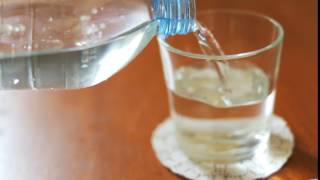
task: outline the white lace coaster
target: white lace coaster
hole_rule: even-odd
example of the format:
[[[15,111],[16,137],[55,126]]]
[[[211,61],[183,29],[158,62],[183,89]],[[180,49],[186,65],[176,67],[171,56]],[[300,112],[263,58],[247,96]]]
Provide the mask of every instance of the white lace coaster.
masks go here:
[[[284,120],[278,116],[273,116],[270,120],[271,134],[269,147],[262,152],[250,159],[232,164],[205,164],[206,167],[209,167],[209,170],[204,171],[200,166],[188,159],[186,155],[179,149],[174,134],[174,129],[172,121],[169,118],[159,125],[155,130],[152,137],[152,145],[157,157],[164,166],[168,168],[173,172],[189,179],[197,179],[201,180],[208,179],[230,179],[234,180],[239,179],[244,179],[248,180],[250,179],[265,178],[277,171],[282,167],[291,155],[294,147],[294,136]]]

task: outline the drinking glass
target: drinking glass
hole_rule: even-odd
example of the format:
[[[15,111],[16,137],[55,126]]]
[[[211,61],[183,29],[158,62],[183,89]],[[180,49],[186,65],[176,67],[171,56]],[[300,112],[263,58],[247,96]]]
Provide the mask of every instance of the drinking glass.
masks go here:
[[[170,115],[175,127],[176,137],[179,146],[190,159],[201,162],[206,161],[210,162],[227,163],[244,160],[250,158],[268,146],[269,133],[268,122],[273,113],[276,91],[276,85],[279,69],[281,50],[284,33],[280,24],[272,18],[257,13],[235,10],[211,10],[197,12],[197,20],[208,28],[214,36],[214,41],[220,46],[223,53],[219,53],[207,55],[201,50],[196,34],[168,37],[159,37],[158,39],[169,98]]]

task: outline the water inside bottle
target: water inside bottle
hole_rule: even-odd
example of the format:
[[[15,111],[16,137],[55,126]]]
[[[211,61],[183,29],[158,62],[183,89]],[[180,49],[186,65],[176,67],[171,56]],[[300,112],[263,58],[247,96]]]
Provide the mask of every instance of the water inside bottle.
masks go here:
[[[89,8],[84,4],[76,7],[69,1],[53,1],[47,2],[40,0],[33,0],[28,3],[20,1],[14,1],[10,3],[0,0],[0,89],[72,89],[93,86],[107,79],[124,67],[142,50],[156,33],[157,27],[156,22],[144,23],[150,19],[146,5],[125,1],[113,2],[109,4],[103,1],[97,1],[96,5]],[[199,23],[194,33],[204,54],[224,55],[223,50],[211,32]],[[221,61],[207,61],[212,67],[218,71],[221,82],[227,87],[227,65]]]
[[[87,87],[95,85],[107,79],[124,67],[127,64],[146,46],[152,37],[156,34],[157,26],[156,22],[149,22],[150,16],[147,7],[143,3],[128,1],[112,1],[112,2],[97,0],[93,1],[94,3],[88,5],[85,1],[77,2],[82,4],[75,6],[69,1],[50,1],[34,0],[26,2],[24,1],[5,1],[0,0],[0,89],[74,89]]]

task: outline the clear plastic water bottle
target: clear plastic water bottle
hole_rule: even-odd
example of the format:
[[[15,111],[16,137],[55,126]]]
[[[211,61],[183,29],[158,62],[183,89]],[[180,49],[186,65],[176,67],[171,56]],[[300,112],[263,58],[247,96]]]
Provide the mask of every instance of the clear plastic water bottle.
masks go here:
[[[107,79],[128,64],[149,42],[155,35],[168,36],[187,33],[193,31],[195,24],[195,0],[92,0],[88,1],[66,0],[14,0],[6,1],[0,0],[0,90],[21,89],[72,89],[93,86]]]

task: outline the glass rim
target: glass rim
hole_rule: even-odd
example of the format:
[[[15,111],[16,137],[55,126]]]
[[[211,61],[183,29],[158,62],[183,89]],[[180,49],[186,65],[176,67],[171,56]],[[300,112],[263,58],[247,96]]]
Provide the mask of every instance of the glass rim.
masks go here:
[[[227,9],[220,9],[218,10],[207,10],[200,12],[198,12],[198,14],[219,13],[233,13],[254,16],[263,19],[270,22],[277,30],[277,37],[265,46],[251,51],[248,51],[234,54],[224,55],[207,55],[203,54],[193,53],[176,48],[166,42],[166,40],[160,37],[157,38],[160,45],[161,46],[163,46],[171,52],[179,55],[195,59],[210,60],[232,60],[250,57],[260,54],[274,48],[282,42],[284,37],[284,31],[282,26],[279,22],[272,18],[268,16],[261,13],[254,12],[245,10]]]

